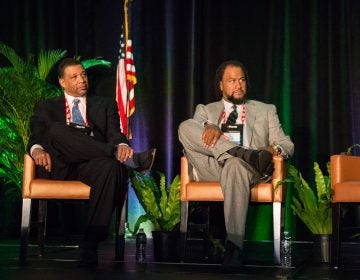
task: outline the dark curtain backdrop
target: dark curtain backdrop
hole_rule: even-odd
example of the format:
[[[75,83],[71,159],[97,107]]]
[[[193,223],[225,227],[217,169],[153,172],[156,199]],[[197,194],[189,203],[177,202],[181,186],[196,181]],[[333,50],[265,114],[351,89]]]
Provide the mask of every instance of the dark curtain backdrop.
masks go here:
[[[136,111],[131,120],[134,147],[140,151],[148,147],[158,147],[158,153],[155,168],[166,173],[169,179],[179,172],[179,159],[183,151],[177,137],[177,128],[180,122],[192,116],[196,104],[217,100],[213,86],[213,79],[216,68],[222,61],[235,58],[247,65],[250,74],[251,88],[248,98],[276,104],[279,116],[285,130],[295,143],[296,151],[292,161],[302,172],[305,177],[312,177],[313,161],[318,161],[323,169],[331,154],[343,151],[352,144],[360,142],[360,39],[360,0],[331,0],[327,1],[303,0],[296,1],[284,0],[252,1],[164,0],[160,1],[132,0],[131,5],[131,30],[138,81],[136,88]],[[12,47],[21,55],[35,54],[41,49],[66,49],[70,55],[77,54],[84,58],[101,56],[113,63],[112,70],[94,76],[93,88],[97,93],[110,96],[114,95],[114,76],[117,59],[121,19],[122,0],[65,0],[59,1],[33,0],[2,0],[1,5],[1,35],[0,40]]]

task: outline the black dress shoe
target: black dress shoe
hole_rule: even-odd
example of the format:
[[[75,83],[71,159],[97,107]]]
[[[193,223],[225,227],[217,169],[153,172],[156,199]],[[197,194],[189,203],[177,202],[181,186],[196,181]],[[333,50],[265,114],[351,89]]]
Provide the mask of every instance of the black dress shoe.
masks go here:
[[[264,180],[268,180],[270,179],[274,169],[274,165],[272,161],[272,159],[273,155],[269,152],[265,150],[259,150],[245,149],[239,146],[233,148],[228,151],[229,154],[242,159],[253,167],[259,174],[259,178],[263,178]]]
[[[252,156],[254,161],[254,164],[262,176],[271,176],[273,172],[274,168],[274,165],[272,160],[273,158],[273,154],[265,150],[258,150],[252,152]]]
[[[78,261],[78,266],[84,268],[92,268],[97,267],[98,263],[98,257],[97,250],[93,249],[82,248],[81,251],[80,257]]]
[[[243,255],[242,250],[238,247],[232,242],[227,240],[226,244],[225,249],[224,259],[221,267],[221,271],[225,273],[234,273],[241,272],[243,269]]]
[[[134,153],[133,157],[124,162],[125,165],[139,172],[145,172],[151,170],[155,158],[156,150],[156,149],[155,148],[139,153]]]
[[[139,153],[134,155],[134,161],[137,165],[137,168],[134,169],[139,172],[143,172],[151,170],[155,158],[156,150],[155,148],[154,148],[141,153]]]

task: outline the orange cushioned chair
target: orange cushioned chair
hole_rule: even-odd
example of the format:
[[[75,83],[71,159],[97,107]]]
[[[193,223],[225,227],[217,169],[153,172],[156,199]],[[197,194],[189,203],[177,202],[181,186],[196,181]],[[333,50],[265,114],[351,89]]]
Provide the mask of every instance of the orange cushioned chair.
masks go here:
[[[334,155],[330,157],[331,169],[331,178],[332,198],[331,196],[332,204],[332,219],[333,223],[332,228],[333,228],[332,237],[332,265],[337,268],[339,266],[341,243],[341,208],[344,203],[360,203],[360,156],[338,155]]]
[[[189,167],[187,159],[184,155],[181,159],[181,186],[180,190],[181,204],[181,222],[180,226],[181,238],[181,258],[183,261],[185,257],[188,222],[188,216],[189,202],[194,201],[224,201],[222,190],[219,182],[201,181],[191,181],[188,171]],[[273,156],[274,170],[271,182],[258,184],[251,189],[251,202],[272,203],[273,207],[273,225],[274,247],[274,260],[276,264],[280,264],[280,235],[282,222],[281,211],[281,205],[285,192],[281,184],[275,189],[276,183],[284,178],[285,167],[283,158],[279,156]]]
[[[23,202],[22,209],[21,231],[20,244],[20,254],[19,258],[22,263],[26,261],[29,236],[29,231],[31,215],[31,204],[34,199],[39,200],[38,227],[38,242],[39,254],[41,257],[44,253],[44,241],[46,229],[46,200],[89,200],[90,187],[87,185],[79,181],[65,181],[45,179],[40,179],[35,177],[35,163],[31,156],[25,153],[24,158],[23,188],[22,193]],[[120,215],[120,209],[117,211],[116,228],[115,256],[117,260],[122,260],[124,255],[125,212],[126,203],[125,203]]]

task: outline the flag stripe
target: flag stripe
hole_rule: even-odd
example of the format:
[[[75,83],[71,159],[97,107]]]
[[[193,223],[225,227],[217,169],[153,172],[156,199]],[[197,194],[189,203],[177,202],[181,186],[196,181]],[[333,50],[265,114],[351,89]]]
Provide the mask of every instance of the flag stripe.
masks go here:
[[[128,13],[127,4],[128,0],[125,0],[124,7],[124,21],[122,25],[120,40],[119,59],[117,69],[116,96],[116,100],[118,104],[118,109],[119,113],[122,132],[130,138],[130,131],[128,123],[130,117],[135,111],[134,86],[137,83],[136,74],[132,50],[132,41],[128,37],[128,18],[127,11]]]

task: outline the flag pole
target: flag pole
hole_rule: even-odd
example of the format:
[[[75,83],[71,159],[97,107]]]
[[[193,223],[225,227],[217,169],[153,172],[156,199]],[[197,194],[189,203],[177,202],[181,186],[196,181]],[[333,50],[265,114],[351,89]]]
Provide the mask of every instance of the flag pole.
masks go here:
[[[129,122],[130,112],[129,113],[130,107],[130,81],[127,77],[127,73],[128,69],[126,69],[126,67],[127,63],[125,63],[125,71],[126,79],[127,87],[126,85],[127,90],[126,107],[126,124],[127,130],[126,137],[131,140],[131,135],[129,126]],[[125,33],[125,60],[126,62],[127,56],[127,50],[129,34],[129,14],[128,0],[124,0],[124,13]]]

